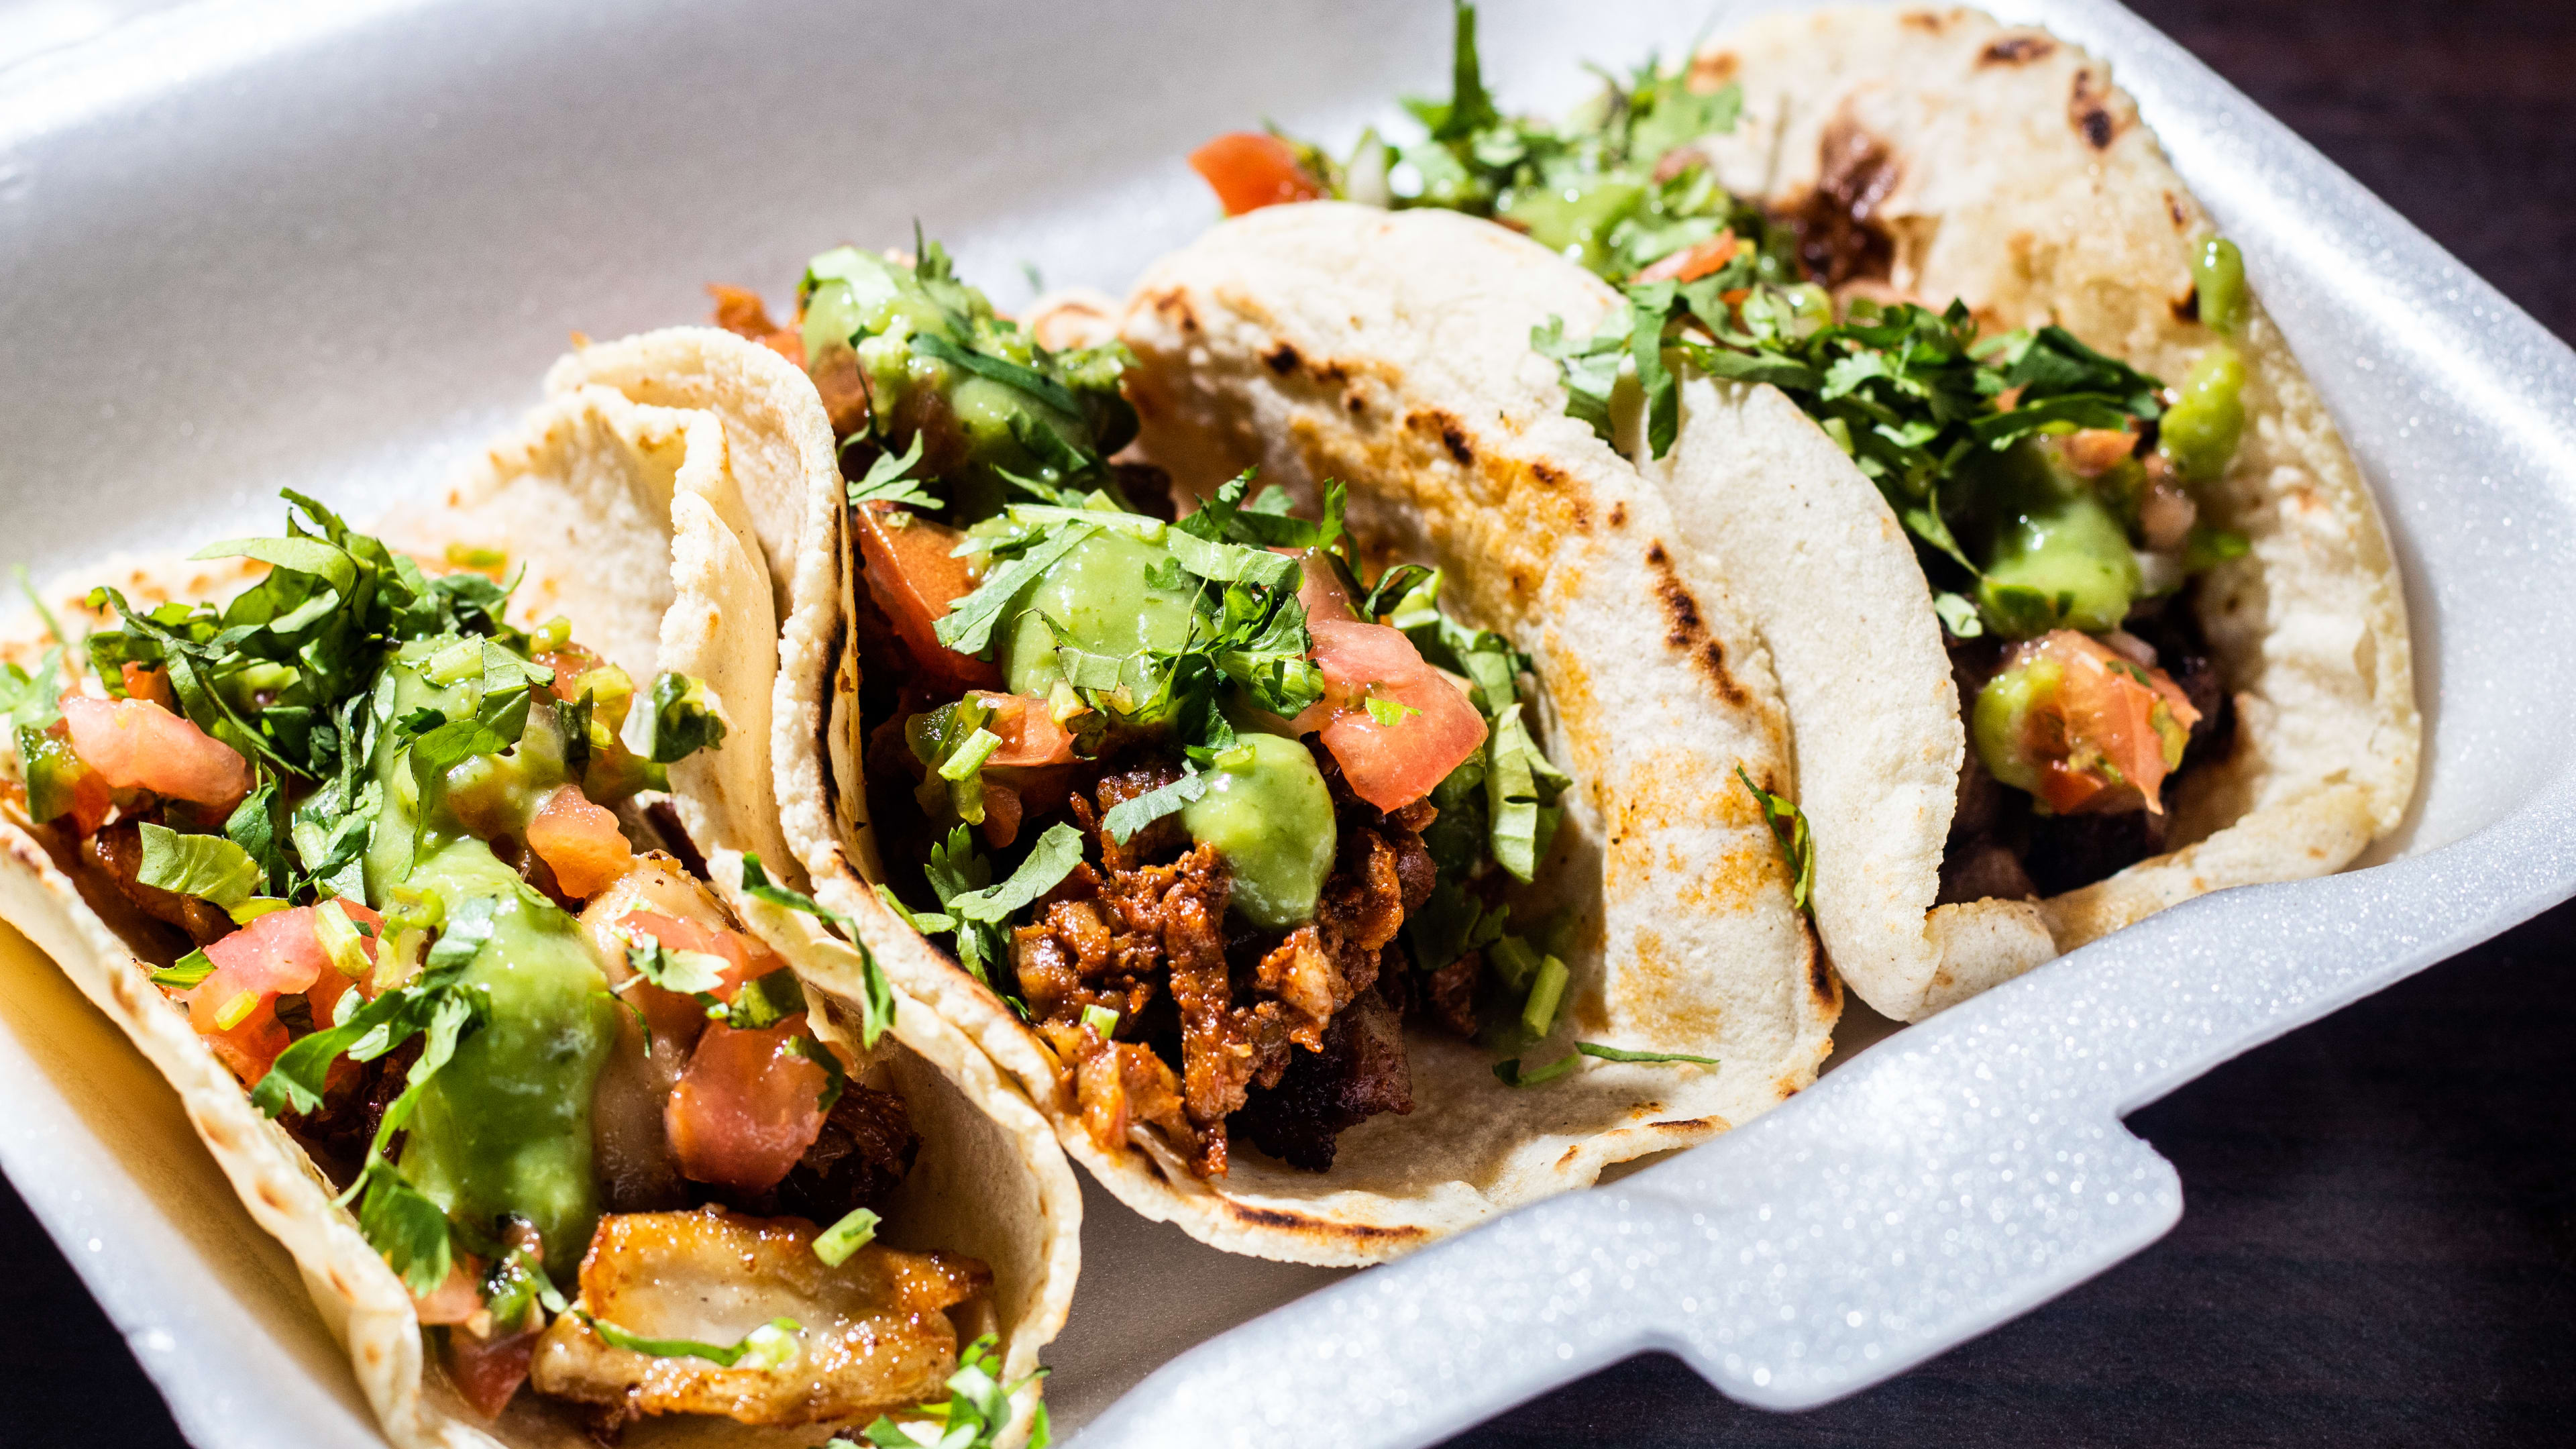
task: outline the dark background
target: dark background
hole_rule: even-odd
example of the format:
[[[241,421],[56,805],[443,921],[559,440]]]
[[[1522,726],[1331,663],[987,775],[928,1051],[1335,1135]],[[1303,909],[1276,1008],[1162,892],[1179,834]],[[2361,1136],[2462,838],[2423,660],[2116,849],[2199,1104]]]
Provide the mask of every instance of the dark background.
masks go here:
[[[1451,1442],[1454,1449],[1580,1444],[1657,1445],[2431,1445],[2576,1443],[2576,1124],[2566,1063],[2576,1024],[2560,975],[2576,955],[2574,904],[2214,1072],[2129,1121],[2179,1168],[2188,1196],[2183,1222],[2155,1247],[2050,1305],[1891,1383],[1802,1417],[1770,1416],[1729,1403],[1671,1357],[1645,1355],[1540,1399]],[[2562,337],[2576,337],[2576,0],[2515,3],[2129,2]],[[0,1445],[166,1446],[180,1442],[161,1403],[100,1311],[13,1194],[0,1186]]]

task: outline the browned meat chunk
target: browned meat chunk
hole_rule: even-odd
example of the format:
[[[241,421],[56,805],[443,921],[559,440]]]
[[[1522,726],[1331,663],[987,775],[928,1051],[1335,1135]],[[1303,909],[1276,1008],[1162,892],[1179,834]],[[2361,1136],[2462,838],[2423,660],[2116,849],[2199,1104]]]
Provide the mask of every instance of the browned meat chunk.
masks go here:
[[[851,1421],[936,1398],[955,1366],[956,1332],[946,1310],[990,1289],[991,1270],[976,1260],[945,1253],[909,1253],[869,1243],[837,1267],[826,1266],[812,1251],[816,1227],[798,1218],[756,1219],[712,1208],[701,1211],[612,1215],[602,1220],[580,1270],[581,1310],[637,1336],[731,1346],[779,1317],[797,1322],[795,1359],[777,1368],[745,1364],[729,1369],[695,1356],[654,1356],[611,1345],[575,1313],[558,1317],[537,1342],[531,1380],[541,1393],[603,1407],[622,1417],[675,1413],[716,1414],[759,1426]]]
[[[895,1094],[852,1083],[847,1085],[827,1116],[820,1134],[774,1193],[778,1209],[828,1223],[859,1207],[881,1208],[899,1186],[917,1155],[921,1139],[911,1127],[903,1100]]]
[[[1320,1051],[1296,1053],[1275,1088],[1253,1092],[1235,1120],[1258,1148],[1294,1166],[1316,1172],[1330,1168],[1336,1154],[1338,1134],[1379,1112],[1408,1113],[1412,1108],[1406,1050],[1397,1013],[1374,990],[1361,994],[1325,1031]]]

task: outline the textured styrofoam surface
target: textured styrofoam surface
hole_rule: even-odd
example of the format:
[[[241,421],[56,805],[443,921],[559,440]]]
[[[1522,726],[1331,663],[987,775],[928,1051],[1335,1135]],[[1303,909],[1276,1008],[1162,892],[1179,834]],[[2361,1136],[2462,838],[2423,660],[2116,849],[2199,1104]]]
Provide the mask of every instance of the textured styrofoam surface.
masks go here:
[[[1212,214],[1177,157],[1204,135],[1262,116],[1341,142],[1399,93],[1445,87],[1446,10],[1420,3],[853,4],[545,6],[464,0],[190,4],[0,76],[0,473],[14,551],[44,571],[114,548],[165,545],[273,518],[275,485],[306,486],[357,510],[449,470],[522,405],[569,330],[608,335],[699,314],[701,280],[761,283],[777,298],[808,253],[831,241],[901,238],[917,214],[1006,305],[1026,295],[1017,264],[1115,289]],[[2576,893],[2576,783],[2570,780],[2576,561],[2576,357],[2180,50],[2108,3],[2000,5],[2103,52],[2247,263],[2379,491],[2406,571],[2430,750],[2417,813],[2374,870],[2193,901],[1845,1060],[1813,1091],[1709,1146],[1361,1276],[1226,1259],[1092,1195],[1084,1279],[1050,1395],[1087,1444],[1415,1444],[1644,1347],[1670,1347],[1739,1399],[1794,1408],[1857,1389],[2045,1299],[2154,1239],[2182,1210],[2181,1184],[2117,1118],[2213,1065]],[[101,1054],[116,1044],[41,1020],[41,986],[8,942],[0,1036],[0,1162],[82,1271],[200,1445],[367,1442],[370,1430],[276,1253],[207,1182],[168,1096]],[[1708,20],[1697,2],[1554,6],[1486,3],[1487,74],[1514,105],[1561,105],[1587,84],[1570,62],[1676,50]]]

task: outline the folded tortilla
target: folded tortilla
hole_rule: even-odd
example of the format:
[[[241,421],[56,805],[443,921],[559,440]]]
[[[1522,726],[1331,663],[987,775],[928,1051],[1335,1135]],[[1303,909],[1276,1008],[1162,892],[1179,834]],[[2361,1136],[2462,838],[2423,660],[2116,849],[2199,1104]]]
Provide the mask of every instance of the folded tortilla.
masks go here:
[[[1141,452],[1201,495],[1249,464],[1311,506],[1325,478],[1349,485],[1351,527],[1371,558],[1418,560],[1446,569],[1445,605],[1531,653],[1545,699],[1542,744],[1574,776],[1565,822],[1525,904],[1533,914],[1570,905],[1579,921],[1561,1027],[1526,1060],[1545,1061],[1583,1041],[1720,1058],[1717,1068],[1601,1062],[1538,1089],[1503,1086],[1488,1051],[1430,1032],[1408,1037],[1415,1107],[1344,1131],[1331,1169],[1310,1174],[1239,1149],[1226,1175],[1202,1181],[1150,1126],[1113,1152],[1091,1142],[1056,1059],[998,998],[881,905],[855,734],[856,661],[844,626],[857,574],[845,536],[829,591],[800,577],[782,662],[778,791],[787,833],[826,904],[855,918],[894,980],[973,1037],[1054,1122],[1066,1149],[1127,1205],[1230,1252],[1345,1266],[1381,1261],[1541,1196],[1592,1183],[1606,1165],[1701,1140],[1760,1113],[1813,1080],[1840,1008],[1772,836],[1736,769],[1778,791],[1791,785],[1785,723],[1765,654],[1728,594],[1679,536],[1660,496],[1565,409],[1553,366],[1529,350],[1529,331],[1554,313],[1583,329],[1619,305],[1607,286],[1534,244],[1481,220],[1319,203],[1264,211],[1227,223],[1151,270],[1128,304],[1121,332],[1141,363],[1126,384],[1142,420]]]
[[[2413,794],[2421,743],[2402,587],[2376,504],[2275,323],[2249,298],[2234,340],[2247,365],[2245,439],[2223,479],[2198,490],[2206,515],[2252,545],[2197,583],[2196,612],[2237,712],[2233,749],[2181,776],[2165,853],[2057,898],[1934,904],[1967,740],[1939,624],[1911,543],[1872,483],[1776,389],[1687,377],[1677,448],[1644,468],[1669,494],[1679,528],[1738,593],[1768,646],[1793,725],[1800,796],[1816,840],[1816,920],[1829,959],[1862,999],[1888,1016],[1913,1021],[2181,900],[2229,886],[2329,874],[2397,827]],[[1736,131],[1699,141],[1727,188],[1783,212],[1805,208],[1822,192],[1890,242],[1890,286],[1936,307],[1961,297],[1989,332],[2059,323],[2093,347],[2172,380],[2215,340],[2195,319],[2190,255],[2214,230],[2103,63],[2037,29],[2007,28],[1977,12],[1866,7],[1764,17],[1700,50],[1693,77],[1744,88]]]
[[[795,459],[805,408],[823,425],[810,385],[773,356],[724,334],[694,329],[591,350],[558,368],[552,398],[454,488],[397,508],[379,527],[388,544],[436,560],[450,543],[502,550],[527,572],[510,602],[515,624],[567,616],[576,637],[640,679],[668,669],[704,679],[731,728],[726,743],[671,767],[671,806],[729,906],[807,978],[857,971],[855,953],[809,918],[742,896],[741,852],[758,850],[777,878],[797,879],[771,804],[768,725],[776,663],[770,566],[748,498],[803,505],[805,472]],[[290,1251],[390,1440],[405,1448],[586,1443],[572,1421],[522,1393],[496,1423],[473,1414],[426,1351],[410,1294],[333,1198],[337,1189],[285,1129],[266,1116],[147,977],[157,965],[113,925],[124,909],[111,891],[89,897],[43,836],[0,820],[0,914],[50,955],[172,1083],[197,1131],[256,1221]],[[1006,1380],[1027,1375],[1064,1320],[1078,1266],[1079,1191],[1048,1126],[956,1029],[900,994],[892,1033],[864,1051],[852,1020],[808,986],[815,1030],[842,1050],[854,1078],[900,1094],[922,1145],[878,1236],[901,1247],[966,1252],[993,1268],[991,1304]],[[261,565],[237,560],[115,563],[74,573],[47,593],[59,617],[91,626],[107,622],[85,604],[92,584],[116,584],[140,608],[166,600],[221,601],[256,580]],[[778,1432],[687,1414],[652,1420],[654,1443],[774,1443]],[[0,642],[0,657],[31,666],[48,638],[32,620]],[[1036,1383],[1021,1390],[1007,1444],[1024,1437],[1039,1402]],[[574,373],[595,355],[599,378],[678,406],[647,405]],[[658,371],[618,375],[612,362],[647,358]]]

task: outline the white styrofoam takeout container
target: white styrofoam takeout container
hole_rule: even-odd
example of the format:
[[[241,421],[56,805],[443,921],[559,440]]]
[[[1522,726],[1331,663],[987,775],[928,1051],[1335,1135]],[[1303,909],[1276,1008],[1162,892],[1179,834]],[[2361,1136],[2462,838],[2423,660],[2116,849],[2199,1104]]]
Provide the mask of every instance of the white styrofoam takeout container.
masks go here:
[[[807,255],[837,241],[899,242],[917,216],[1006,307],[1030,295],[1021,266],[1115,290],[1213,216],[1179,157],[1206,135],[1263,117],[1339,142],[1392,114],[1392,96],[1446,90],[1447,8],[1428,2],[855,3],[535,5],[496,0],[197,0],[0,73],[0,489],[10,505],[8,551],[43,575],[116,550],[162,550],[275,520],[279,485],[303,487],[363,517],[398,491],[439,482],[525,406],[572,330],[604,337],[703,315],[704,280],[786,289]],[[2247,263],[2378,490],[2405,569],[2430,750],[2414,816],[2365,871],[2193,901],[1865,1050],[1857,1014],[1835,1069],[1813,1090],[1719,1141],[1356,1277],[1218,1255],[1090,1194],[1084,1278],[1050,1397],[1087,1444],[1420,1444],[1641,1349],[1669,1348],[1739,1400],[1810,1407],[1895,1373],[2060,1292],[2157,1238],[2183,1208],[2177,1174],[2118,1119],[2210,1067],[2576,894],[2576,609],[2576,355],[2169,41],[2105,0],[1996,5],[2103,53]],[[200,1446],[371,1444],[374,1425],[287,1259],[241,1212],[158,1078],[39,956],[0,939],[0,1163],[89,1283]],[[1514,107],[1559,108],[1589,84],[1574,62],[1678,52],[1710,19],[1693,0],[1583,7],[1486,0],[1486,75]]]

